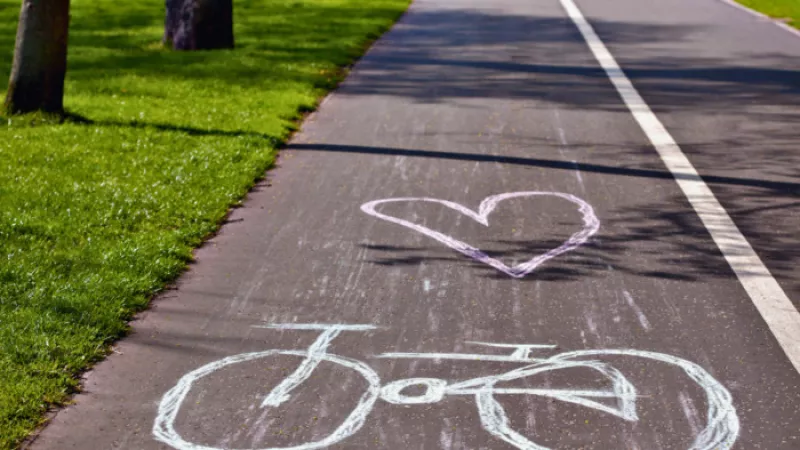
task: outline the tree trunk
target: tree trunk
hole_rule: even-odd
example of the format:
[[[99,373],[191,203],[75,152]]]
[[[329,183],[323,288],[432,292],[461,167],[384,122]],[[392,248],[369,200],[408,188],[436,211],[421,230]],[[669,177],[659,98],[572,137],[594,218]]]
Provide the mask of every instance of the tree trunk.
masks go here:
[[[64,86],[67,64],[67,47],[69,20],[69,0],[23,0],[18,28],[13,62],[9,85],[4,107],[7,113],[12,114],[39,111],[62,114]]]
[[[233,0],[166,0],[166,14],[164,40],[165,44],[170,45],[176,50],[204,50],[228,48],[234,48],[233,19]]]

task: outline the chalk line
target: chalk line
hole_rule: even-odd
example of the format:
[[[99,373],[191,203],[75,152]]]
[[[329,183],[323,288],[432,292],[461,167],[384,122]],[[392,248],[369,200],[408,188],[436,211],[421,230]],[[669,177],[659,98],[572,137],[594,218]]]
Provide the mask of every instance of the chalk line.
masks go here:
[[[381,399],[389,403],[406,405],[435,403],[441,401],[447,392],[446,390],[447,384],[446,380],[434,378],[410,378],[394,381],[384,386],[381,390]],[[426,388],[425,392],[421,395],[410,396],[402,394],[401,391],[411,386],[423,386]]]
[[[558,346],[554,344],[521,344],[499,343],[488,342],[474,341],[465,341],[465,343],[475,345],[498,348],[508,348],[517,350],[524,349],[556,349]]]
[[[288,355],[304,358],[299,367],[270,392],[262,407],[278,406],[291,399],[291,391],[307,380],[322,360],[357,371],[367,382],[368,386],[355,407],[343,422],[329,435],[316,441],[267,449],[309,450],[327,447],[355,434],[364,424],[378,397],[391,404],[408,405],[436,403],[451,395],[474,395],[482,426],[487,432],[521,450],[548,450],[513,429],[502,405],[495,399],[496,395],[523,395],[542,396],[604,412],[628,421],[639,421],[636,409],[637,391],[631,382],[616,368],[605,362],[597,360],[598,356],[629,356],[651,359],[679,367],[705,391],[708,407],[706,427],[700,430],[698,424],[692,424],[696,437],[690,450],[721,450],[731,448],[739,434],[739,421],[729,392],[700,366],[670,355],[634,350],[585,350],[568,352],[538,360],[526,359],[532,349],[553,349],[552,345],[473,342],[478,345],[512,350],[506,361],[531,363],[504,373],[474,378],[451,383],[440,378],[413,378],[396,380],[382,387],[377,373],[362,361],[326,353],[331,343],[342,331],[362,331],[372,329],[371,325],[277,324],[264,327],[279,329],[315,330],[321,332],[307,350],[270,350],[231,356],[205,365],[186,374],[161,400],[153,430],[156,439],[180,450],[222,450],[185,440],[174,427],[182,405],[195,381],[230,365],[271,356]],[[544,373],[571,369],[590,369],[611,383],[611,390],[498,387],[498,383],[511,382]],[[429,358],[485,360],[486,355],[462,354],[396,353],[379,355],[384,358]],[[412,386],[425,388],[421,394],[408,395],[402,392]],[[692,399],[681,398],[683,406]]]
[[[466,341],[467,344],[498,348],[505,348],[514,349],[513,353],[509,356],[513,359],[516,359],[522,361],[530,359],[530,355],[533,350],[541,350],[545,349],[550,350],[557,348],[557,345],[548,345],[534,344],[536,345],[522,344],[494,343],[474,341]]]
[[[301,324],[291,323],[286,323],[284,324],[279,324],[257,325],[253,328],[279,329],[282,330],[316,330],[325,331],[334,329],[340,331],[367,331],[376,329],[379,327],[373,325],[357,324],[353,325],[347,324],[318,324],[314,323],[310,324],[300,323]]]
[[[362,375],[369,385],[350,415],[329,435],[319,440],[287,447],[275,447],[253,450],[308,450],[328,447],[356,433],[363,425],[380,393],[380,379],[376,372],[363,362],[353,359],[327,353],[328,345],[343,331],[365,331],[375,329],[373,325],[322,324],[289,324],[272,324],[255,327],[287,330],[313,330],[322,332],[310,347],[306,351],[286,350],[272,350],[234,355],[205,365],[183,376],[173,388],[165,394],[159,405],[158,412],[153,428],[155,438],[177,449],[186,450],[221,450],[216,447],[205,446],[187,441],[175,430],[175,424],[181,405],[192,388],[194,382],[222,368],[234,364],[275,355],[287,355],[303,357],[303,361],[295,371],[280,382],[266,397],[260,407],[278,406],[291,398],[290,392],[307,380],[322,361],[328,361],[353,370]]]
[[[772,275],[673,138],[644,100],[573,0],[560,0],[563,7],[581,33],[590,49],[639,125],[657,151],[666,166],[698,215],[711,236],[796,370],[800,373],[800,314]]]
[[[308,351],[276,350],[270,350],[262,352],[247,353],[232,356],[205,365],[185,375],[161,400],[152,433],[156,439],[179,450],[223,450],[216,447],[202,445],[187,441],[175,430],[175,424],[181,405],[195,382],[213,372],[229,365],[275,355],[308,356]],[[352,369],[362,375],[367,382],[368,387],[349,416],[329,435],[319,440],[286,447],[274,447],[252,450],[308,450],[326,448],[356,433],[363,425],[379,396],[380,390],[380,379],[372,369],[361,361],[327,353],[320,359]]]
[[[328,347],[331,343],[344,329],[336,325],[326,328],[308,349],[305,358],[294,372],[282,380],[281,383],[271,390],[269,394],[265,397],[261,405],[262,408],[279,406],[290,399],[290,393],[297,387],[308,379],[326,355]]]
[[[650,331],[652,327],[649,321],[644,313],[641,309],[635,302],[631,294],[626,290],[622,290],[623,296],[626,302],[629,306],[634,312],[640,324],[646,331]]]
[[[562,360],[572,360],[584,357],[609,356],[630,356],[654,360],[681,367],[684,373],[703,389],[707,397],[707,422],[705,427],[695,439],[689,450],[726,450],[732,448],[740,433],[740,422],[733,403],[732,396],[724,386],[715,379],[704,369],[698,365],[689,361],[669,355],[653,352],[627,349],[609,350],[583,350],[561,353],[550,358],[551,361]]]
[[[367,202],[361,206],[361,210],[367,214],[408,228],[430,237],[467,256],[492,267],[514,278],[521,278],[529,274],[542,264],[557,256],[575,249],[584,243],[599,230],[600,224],[591,205],[576,196],[558,192],[526,191],[505,193],[486,197],[479,206],[478,211],[474,211],[458,203],[434,198],[418,197],[391,198]],[[574,234],[560,246],[520,264],[510,267],[497,259],[491,257],[479,249],[445,234],[416,223],[378,212],[375,207],[385,203],[402,202],[426,202],[437,203],[457,211],[466,216],[485,226],[489,226],[488,217],[500,202],[508,199],[534,196],[552,196],[561,198],[576,204],[582,215],[583,228]]]
[[[543,358],[531,358],[521,359],[516,355],[502,355],[480,354],[458,353],[417,353],[395,352],[378,354],[375,358],[388,359],[420,359],[443,360],[458,360],[490,362],[540,362],[544,360]]]

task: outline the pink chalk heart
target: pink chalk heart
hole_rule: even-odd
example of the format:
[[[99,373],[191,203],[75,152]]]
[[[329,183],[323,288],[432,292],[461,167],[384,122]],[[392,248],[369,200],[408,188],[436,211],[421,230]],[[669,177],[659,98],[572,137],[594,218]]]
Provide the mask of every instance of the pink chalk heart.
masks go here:
[[[469,257],[488,265],[514,278],[522,278],[550,259],[567,252],[573,250],[583,244],[599,230],[600,223],[591,206],[581,199],[569,194],[554,192],[526,191],[506,193],[486,197],[480,204],[477,212],[457,203],[439,199],[419,197],[391,198],[372,201],[362,205],[361,210],[370,215],[386,221],[401,225],[432,238]],[[376,207],[382,204],[397,202],[428,202],[441,204],[471,218],[484,226],[489,226],[488,217],[500,202],[514,198],[531,197],[546,196],[556,197],[570,201],[577,206],[582,215],[583,228],[558,247],[550,250],[543,254],[535,256],[524,262],[511,267],[464,242],[424,226],[376,211]]]

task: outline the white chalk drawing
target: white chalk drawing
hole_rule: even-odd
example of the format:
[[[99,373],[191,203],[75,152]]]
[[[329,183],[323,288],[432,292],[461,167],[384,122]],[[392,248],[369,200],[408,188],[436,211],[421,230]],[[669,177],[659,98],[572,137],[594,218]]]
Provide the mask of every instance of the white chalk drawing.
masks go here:
[[[282,403],[290,398],[291,390],[308,378],[316,367],[324,360],[356,371],[367,381],[368,387],[355,408],[340,426],[326,437],[317,441],[290,447],[283,447],[284,450],[307,450],[327,447],[352,435],[360,429],[378,397],[380,389],[380,380],[378,375],[363,362],[327,353],[327,347],[334,338],[343,331],[363,331],[375,328],[368,325],[347,325],[289,324],[269,326],[273,328],[323,331],[316,341],[305,351],[287,350],[272,350],[234,355],[205,365],[187,374],[162,398],[153,430],[154,436],[159,440],[177,449],[186,450],[223,450],[216,447],[210,447],[189,442],[183,439],[173,426],[182,403],[195,381],[229,365],[275,355],[283,355],[298,356],[306,358],[297,370],[282,382],[265,397],[262,407],[267,407]]]
[[[205,365],[185,375],[162,397],[153,429],[156,439],[178,450],[222,450],[185,440],[175,428],[175,422],[183,403],[195,382],[212,373],[233,364],[278,355],[298,356],[304,359],[296,370],[265,395],[261,408],[270,408],[292,400],[292,391],[308,379],[320,363],[329,362],[354,371],[367,381],[367,387],[354,408],[339,426],[329,435],[316,441],[291,446],[240,450],[304,450],[324,448],[346,439],[360,431],[378,398],[390,404],[413,405],[437,403],[449,396],[474,395],[481,424],[488,433],[518,449],[527,450],[548,450],[546,446],[537,443],[513,429],[505,410],[496,397],[502,395],[528,395],[544,397],[578,405],[612,415],[628,422],[637,422],[637,390],[623,373],[597,357],[617,356],[646,359],[674,366],[680,369],[701,388],[707,399],[706,423],[695,437],[689,450],[723,450],[732,448],[738,436],[740,424],[730,393],[704,369],[689,361],[666,354],[628,349],[607,349],[570,351],[543,358],[531,357],[533,351],[554,350],[552,345],[507,344],[479,342],[468,342],[478,346],[510,349],[507,355],[492,355],[464,353],[382,353],[376,358],[490,361],[516,362],[523,365],[505,373],[452,382],[436,378],[413,378],[397,380],[383,385],[377,373],[364,362],[329,353],[328,348],[334,339],[343,331],[365,331],[376,329],[373,325],[313,324],[275,324],[264,328],[320,331],[318,338],[306,350],[273,350],[235,355]],[[589,370],[609,384],[607,389],[538,389],[499,387],[499,383],[520,380],[538,374],[576,368]],[[412,385],[422,387],[422,394],[408,395],[403,392]]]
[[[503,193],[487,197],[480,203],[477,212],[457,203],[440,199],[421,197],[392,198],[372,201],[362,205],[361,210],[365,213],[383,220],[404,226],[434,239],[467,256],[492,267],[514,278],[521,278],[526,276],[550,259],[575,249],[583,244],[599,230],[600,223],[591,206],[583,200],[570,194],[555,192],[533,191]],[[388,203],[405,202],[426,202],[437,203],[457,211],[466,216],[485,226],[489,226],[488,217],[500,202],[514,198],[531,197],[544,196],[556,197],[567,200],[578,206],[578,210],[582,214],[583,228],[574,234],[565,242],[556,248],[550,250],[543,254],[535,256],[524,262],[510,267],[496,258],[491,257],[482,251],[462,241],[425,226],[379,212],[375,209],[380,205]]]

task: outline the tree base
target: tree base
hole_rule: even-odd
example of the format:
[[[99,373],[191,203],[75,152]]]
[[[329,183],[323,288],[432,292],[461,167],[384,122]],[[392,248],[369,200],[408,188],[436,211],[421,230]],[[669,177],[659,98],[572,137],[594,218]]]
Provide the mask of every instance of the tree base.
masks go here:
[[[233,19],[233,0],[166,0],[166,13],[164,43],[176,50],[202,50],[225,49],[234,47]]]
[[[18,114],[39,111],[54,114],[63,114],[63,98],[67,59],[67,44],[69,21],[69,0],[24,0],[22,3],[13,62],[8,89],[3,108],[8,114]]]

